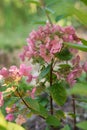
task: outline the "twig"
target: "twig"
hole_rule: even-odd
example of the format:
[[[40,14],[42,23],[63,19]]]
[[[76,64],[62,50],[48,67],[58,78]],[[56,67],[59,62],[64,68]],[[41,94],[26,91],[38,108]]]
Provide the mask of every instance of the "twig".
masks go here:
[[[74,125],[74,130],[78,129],[76,127],[76,112],[75,101],[75,97],[76,96],[72,95],[72,104],[74,116],[74,121],[73,119],[74,123],[73,121]]]
[[[53,26],[53,24],[49,15],[46,10],[46,8],[44,0],[39,0],[41,4],[43,10],[44,10],[48,20],[50,21],[48,22],[52,25],[50,26]]]
[[[51,95],[50,97],[50,112],[52,116],[53,114],[53,101]],[[50,74],[50,86],[52,86],[52,75],[53,67],[52,69],[52,64],[51,62]]]
[[[18,89],[16,90],[20,98],[28,109],[30,109],[29,105],[27,103],[23,98]]]

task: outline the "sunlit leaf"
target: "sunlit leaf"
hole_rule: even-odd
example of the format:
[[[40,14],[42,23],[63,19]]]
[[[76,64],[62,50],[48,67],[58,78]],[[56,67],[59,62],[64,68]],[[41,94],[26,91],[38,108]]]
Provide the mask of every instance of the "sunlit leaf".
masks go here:
[[[32,3],[39,5],[40,5],[40,4],[39,0],[25,0],[25,2]]]
[[[19,125],[9,122],[8,123],[8,128],[7,126],[8,130],[26,130],[24,128]]]
[[[7,122],[6,122],[4,117],[1,112],[0,110],[0,129],[3,130],[7,130]]]

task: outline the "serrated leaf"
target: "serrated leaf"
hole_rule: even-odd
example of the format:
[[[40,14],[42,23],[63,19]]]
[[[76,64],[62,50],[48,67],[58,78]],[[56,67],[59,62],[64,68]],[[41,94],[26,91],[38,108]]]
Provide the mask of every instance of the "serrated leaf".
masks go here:
[[[43,70],[42,70],[39,76],[39,80],[43,79],[50,71],[50,65],[49,65]]]
[[[65,42],[63,43],[69,47],[77,49],[83,51],[87,52],[87,46],[84,45],[76,44],[68,42]]]
[[[83,83],[85,82],[81,83],[77,83],[70,89],[69,89],[68,93],[72,95],[72,94],[84,96],[87,96],[87,83]]]
[[[84,122],[77,123],[76,126],[81,129],[83,130],[87,130],[87,121],[82,121]]]
[[[48,116],[48,113],[46,109],[40,104],[39,104],[37,100],[29,98],[25,98],[25,100],[30,108],[30,109],[35,111],[36,113],[36,114],[40,115],[45,118]]]
[[[51,116],[48,116],[46,120],[47,124],[51,125],[52,126],[56,126],[54,127],[60,126],[60,122],[55,116],[49,115]]]
[[[67,124],[65,127],[60,130],[71,130],[69,126]]]
[[[50,87],[50,91],[51,95],[55,102],[59,105],[63,105],[65,103],[67,96],[66,91],[62,84],[63,83],[55,83],[54,85]]]

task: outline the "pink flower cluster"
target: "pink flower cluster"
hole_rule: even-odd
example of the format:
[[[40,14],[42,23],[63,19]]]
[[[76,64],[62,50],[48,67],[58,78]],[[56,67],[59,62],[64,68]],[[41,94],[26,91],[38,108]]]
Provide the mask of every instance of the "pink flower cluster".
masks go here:
[[[31,69],[33,69],[29,66],[24,65],[26,64],[21,64],[19,68],[18,68],[15,66],[11,66],[9,69],[5,68],[5,67],[0,70],[0,74],[5,80],[6,81],[12,82],[16,82],[20,81],[23,76],[27,77],[27,81],[30,82],[31,82],[31,81],[33,77],[31,73]]]
[[[55,54],[60,52],[63,47],[64,47],[63,42],[70,42],[79,44],[80,42],[80,41],[76,34],[75,35],[75,31],[73,27],[62,27],[58,25],[55,25],[51,26],[50,24],[46,24],[46,26],[40,27],[39,28],[37,31],[32,31],[29,36],[29,38],[27,38],[28,45],[24,47],[24,51],[20,56],[23,61],[24,61],[26,56],[28,59],[35,58],[36,58],[36,56],[41,58],[44,59],[45,62],[49,63],[55,56]],[[78,52],[74,49],[70,49],[70,52]]]
[[[59,69],[56,73],[55,70],[53,73],[56,75],[58,80],[62,80],[60,79],[65,80],[66,80],[67,83],[71,86],[73,86],[77,81],[77,77],[78,79],[81,75],[83,71],[87,73],[87,62],[85,62],[82,66],[80,63],[80,57],[78,54],[77,56],[67,63],[67,64],[71,67],[66,70],[63,70],[65,71],[61,73],[60,68]]]
[[[73,69],[68,75],[66,81],[71,85],[69,86],[73,86],[76,82],[76,78],[79,78],[81,76],[82,72],[83,71],[87,73],[87,62],[86,62],[82,65],[80,65],[80,56],[78,55],[71,61],[72,63]]]
[[[71,85],[69,86],[73,86],[76,82],[76,79],[80,77],[82,73],[82,66],[80,64],[80,58],[78,54],[71,62],[72,62],[72,69],[68,75],[66,79],[66,81]]]

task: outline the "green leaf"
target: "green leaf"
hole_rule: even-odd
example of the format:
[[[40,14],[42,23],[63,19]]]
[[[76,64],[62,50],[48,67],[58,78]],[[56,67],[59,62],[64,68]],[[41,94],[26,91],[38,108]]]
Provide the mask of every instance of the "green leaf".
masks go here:
[[[4,117],[0,111],[0,130],[26,130],[24,128],[14,123],[8,122],[7,123]]]
[[[83,83],[77,83],[70,89],[69,89],[68,93],[72,95],[73,94],[84,96],[87,96],[87,83],[81,82]]]
[[[49,65],[43,70],[42,70],[39,76],[39,80],[43,79],[50,71],[50,65]]]
[[[62,84],[63,83],[55,83],[54,85],[50,87],[50,91],[51,95],[55,102],[59,105],[63,105],[65,103],[67,96],[66,91]]]
[[[0,130],[6,130],[8,129],[2,126],[0,126]]]
[[[65,127],[60,130],[71,130],[69,126],[67,124]]]
[[[87,41],[86,40],[81,38],[82,43],[87,46]]]
[[[75,8],[74,9],[73,13],[75,14],[76,18],[78,18],[78,19],[82,24],[87,25],[87,13],[84,11],[80,9],[80,10]]]
[[[8,130],[26,130],[24,128],[14,123],[8,122],[8,128],[7,126]]]
[[[64,120],[65,117],[64,112],[61,110],[56,111],[56,114],[55,114],[58,119],[62,119],[63,118]]]
[[[63,49],[59,54],[58,52],[57,57],[61,60],[70,60],[72,57],[72,55],[66,47],[65,49]]]
[[[87,121],[82,121],[84,122],[77,123],[76,126],[81,129],[83,130],[87,130]]]
[[[54,127],[60,126],[60,122],[55,116],[49,115],[51,116],[48,116],[46,120],[47,124],[51,125],[52,126],[56,126]]]
[[[87,46],[84,45],[76,44],[68,42],[65,42],[63,43],[69,47],[77,49],[83,51],[87,52]]]
[[[35,113],[42,116],[42,117],[46,118],[48,115],[48,113],[44,107],[40,104],[39,104],[37,100],[29,98],[25,98],[25,100],[32,111],[33,109]]]
[[[39,24],[42,25],[40,24],[45,25],[46,23],[46,21],[34,21],[34,24]]]
[[[45,7],[45,9],[46,13],[50,14],[54,14],[54,11],[51,9],[47,7]]]
[[[68,14],[60,14],[62,15],[58,15],[55,19],[56,23],[57,22],[64,18],[68,16]]]
[[[39,0],[24,0],[29,3],[33,3],[37,5],[41,5],[40,4]]]
[[[4,117],[1,112],[0,110],[0,129],[3,130],[7,130],[7,122],[6,122]]]

